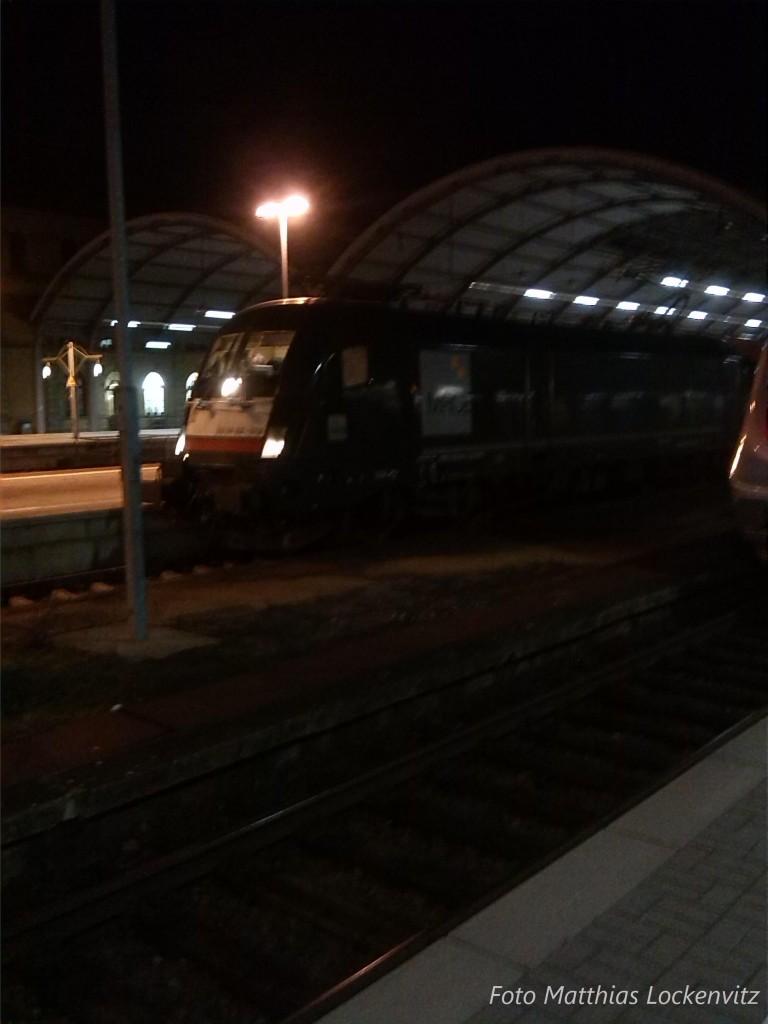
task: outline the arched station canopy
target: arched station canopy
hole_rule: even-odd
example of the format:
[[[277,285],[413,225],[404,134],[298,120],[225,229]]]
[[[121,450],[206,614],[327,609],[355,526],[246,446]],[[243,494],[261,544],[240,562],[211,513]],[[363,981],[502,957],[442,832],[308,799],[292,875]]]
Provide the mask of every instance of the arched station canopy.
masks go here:
[[[662,327],[670,331],[705,333],[713,337],[765,339],[768,313],[765,296],[766,212],[761,204],[717,180],[681,166],[634,153],[584,148],[559,148],[523,152],[477,164],[434,183],[401,202],[364,232],[335,263],[329,274],[336,290],[362,294],[380,291],[430,308],[475,310],[503,318],[552,320],[567,323],[595,322],[632,327]]]
[[[234,312],[246,305],[280,296],[280,257],[251,235],[215,218],[181,213],[167,213],[130,220],[126,225],[129,290],[129,314],[133,320],[158,331],[173,325],[193,326],[197,329],[219,329],[222,320],[204,316],[209,311]],[[40,335],[72,334],[93,345],[115,317],[112,269],[111,232],[105,232],[79,251],[53,279],[33,311],[32,322]]]

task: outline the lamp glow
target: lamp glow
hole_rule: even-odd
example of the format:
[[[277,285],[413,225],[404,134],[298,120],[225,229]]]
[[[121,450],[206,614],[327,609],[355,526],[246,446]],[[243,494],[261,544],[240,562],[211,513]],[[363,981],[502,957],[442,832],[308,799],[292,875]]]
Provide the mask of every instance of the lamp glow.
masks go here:
[[[257,217],[268,219],[278,218],[282,216],[289,217],[303,215],[309,208],[309,202],[305,197],[298,195],[292,195],[280,201],[270,201],[259,206],[255,212]]]
[[[271,201],[257,207],[255,213],[258,218],[271,219],[278,216],[281,208],[279,203]]]
[[[56,363],[67,375],[67,390],[69,394],[69,412],[71,421],[73,438],[77,439],[80,433],[79,422],[78,397],[78,375],[83,365],[88,362],[93,363],[92,372],[94,377],[98,377],[102,372],[101,360],[102,356],[97,353],[89,353],[73,340],[68,339],[56,355],[43,358],[42,376],[45,381],[52,375],[52,363]]]
[[[305,197],[298,195],[291,195],[280,201],[272,201],[262,204],[256,208],[255,213],[257,217],[267,219],[277,218],[279,223],[281,262],[282,297],[287,299],[289,292],[287,252],[288,218],[304,214],[309,208],[309,202]]]

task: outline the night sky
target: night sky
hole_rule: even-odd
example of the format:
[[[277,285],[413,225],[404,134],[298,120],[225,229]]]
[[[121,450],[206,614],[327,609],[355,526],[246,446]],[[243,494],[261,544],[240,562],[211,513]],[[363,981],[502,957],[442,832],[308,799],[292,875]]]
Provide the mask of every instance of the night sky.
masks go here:
[[[763,199],[766,174],[766,5],[761,2],[683,2],[676,0],[589,2],[451,2],[447,0],[245,3],[234,0],[116,0],[127,216],[174,210],[215,215],[251,227],[256,203],[301,188],[313,202],[313,214],[291,229],[295,257],[327,263],[380,214],[421,186],[479,161],[540,146],[585,145],[642,151],[710,174]],[[96,0],[2,0],[2,203],[107,217],[100,12]]]

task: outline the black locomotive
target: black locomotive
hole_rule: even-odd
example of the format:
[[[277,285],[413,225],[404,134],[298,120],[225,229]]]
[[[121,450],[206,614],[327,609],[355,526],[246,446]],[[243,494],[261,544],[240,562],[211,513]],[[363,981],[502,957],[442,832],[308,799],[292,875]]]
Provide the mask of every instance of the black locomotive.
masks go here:
[[[373,509],[384,522],[404,508],[434,507],[458,510],[502,480],[510,493],[524,495],[540,482],[597,477],[628,480],[655,466],[681,467],[703,456],[725,456],[732,447],[744,404],[740,359],[720,341],[625,330],[579,329],[420,312],[369,302],[299,299],[264,303],[240,313],[222,329],[203,361],[174,457],[161,466],[165,501],[192,514],[279,529],[303,523],[330,523],[351,509]]]

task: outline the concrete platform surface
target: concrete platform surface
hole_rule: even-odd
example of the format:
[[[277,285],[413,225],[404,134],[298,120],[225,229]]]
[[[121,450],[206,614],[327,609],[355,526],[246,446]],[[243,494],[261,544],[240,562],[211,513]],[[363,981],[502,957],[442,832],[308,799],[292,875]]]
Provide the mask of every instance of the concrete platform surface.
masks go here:
[[[666,1021],[694,1024],[761,1024],[766,1018],[767,884],[766,832],[768,728],[764,720],[612,824],[389,974],[322,1018],[322,1024],[553,1024],[557,1022],[643,1024]]]

